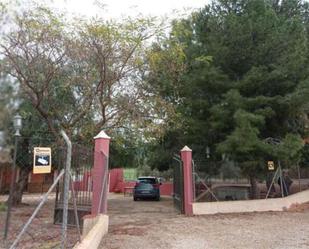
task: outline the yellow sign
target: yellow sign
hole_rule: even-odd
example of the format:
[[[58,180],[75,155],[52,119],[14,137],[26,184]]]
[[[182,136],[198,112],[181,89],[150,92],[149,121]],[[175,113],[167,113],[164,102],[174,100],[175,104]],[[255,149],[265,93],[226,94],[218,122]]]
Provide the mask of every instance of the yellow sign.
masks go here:
[[[275,169],[274,162],[272,161],[268,161],[267,165],[268,163],[268,170],[274,170]]]
[[[50,173],[51,171],[51,148],[47,147],[34,147],[33,174],[37,174]]]

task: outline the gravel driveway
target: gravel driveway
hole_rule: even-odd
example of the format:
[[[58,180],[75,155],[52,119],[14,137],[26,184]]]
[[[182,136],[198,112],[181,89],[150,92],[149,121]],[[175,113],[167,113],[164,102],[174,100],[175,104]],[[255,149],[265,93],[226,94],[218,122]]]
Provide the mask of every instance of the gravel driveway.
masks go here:
[[[173,207],[173,203],[171,198],[163,197],[160,202],[150,201],[142,201],[134,202],[131,197],[124,197],[121,195],[110,194],[109,206],[110,224],[109,233],[103,240],[101,244],[101,249],[154,249],[158,248],[177,249],[220,249],[229,248],[246,249],[250,248],[263,249],[302,249],[309,248],[309,209],[302,211],[277,212],[211,215],[188,217],[177,214]]]

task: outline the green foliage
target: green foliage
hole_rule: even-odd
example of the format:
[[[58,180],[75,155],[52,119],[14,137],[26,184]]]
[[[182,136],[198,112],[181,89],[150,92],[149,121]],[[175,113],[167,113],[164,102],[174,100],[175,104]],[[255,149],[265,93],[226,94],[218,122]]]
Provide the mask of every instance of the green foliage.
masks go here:
[[[14,20],[16,28],[4,35],[0,45],[3,58],[1,69],[18,80],[21,103],[20,111],[27,122],[35,124],[31,127],[25,126],[24,134],[29,134],[33,131],[49,131],[56,137],[59,128],[65,129],[74,140],[92,142],[93,134],[104,128],[113,138],[111,145],[111,167],[144,167],[149,175],[154,170],[166,171],[172,166],[172,158],[185,144],[192,148],[195,155],[204,156],[206,147],[210,148],[212,160],[219,161],[225,153],[245,175],[258,174],[263,171],[265,160],[281,160],[287,167],[299,161],[306,162],[306,151],[302,144],[302,139],[309,135],[308,115],[309,111],[309,49],[308,20],[309,5],[306,1],[294,0],[273,1],[269,0],[216,0],[187,18],[173,21],[170,32],[167,36],[152,18],[127,19],[119,22],[99,19],[85,20],[80,17],[68,22],[66,16],[41,7],[19,13]],[[15,108],[8,108],[8,99],[16,96],[11,84],[0,84],[0,120],[8,120]],[[148,50],[145,42],[155,34],[160,34]],[[279,146],[267,143],[269,137],[281,140]],[[1,122],[0,129],[9,126],[8,122]],[[40,132],[35,132],[31,136],[41,137]]]
[[[1,39],[0,52],[4,58],[1,69],[18,81],[19,85],[20,98],[26,99],[34,108],[55,137],[59,137],[59,129],[64,129],[70,137],[82,141],[91,141],[94,134],[103,129],[110,133],[120,128],[137,129],[141,127],[151,133],[156,127],[148,120],[152,118],[163,120],[165,108],[158,96],[151,96],[144,90],[141,78],[146,50],[145,42],[151,37],[162,31],[153,18],[141,18],[112,21],[96,18],[90,20],[81,18],[68,19],[66,15],[47,8],[38,3],[33,9],[25,9],[15,13],[16,14],[12,19],[15,28],[5,33]]]
[[[299,161],[299,154],[301,150],[303,147],[303,141],[299,135],[289,134],[287,134],[280,145],[276,147],[275,154],[279,160],[280,159],[287,161],[290,161],[289,164],[296,163]]]
[[[135,162],[135,148],[133,143],[129,139],[125,139],[125,137],[121,136],[113,136],[110,147],[110,154],[112,155],[110,159],[110,167],[113,168],[125,168],[136,167]]]
[[[172,117],[170,125],[173,132],[179,138],[164,136],[164,144],[170,145],[163,149],[167,152],[178,151],[179,142],[188,145],[198,154],[205,154],[206,145],[211,148],[213,158],[219,159],[223,153],[235,161],[246,175],[257,175],[264,170],[265,160],[278,159],[284,161],[286,167],[296,163],[300,160],[303,138],[308,135],[308,110],[309,71],[308,16],[309,6],[307,2],[292,0],[279,1],[257,0],[218,0],[196,12],[186,19],[174,21],[170,36],[153,47],[153,51],[160,51],[160,60],[151,64],[148,82],[155,92],[174,104],[176,115]],[[171,62],[170,56],[173,48],[182,59],[180,64]],[[269,144],[264,140],[270,137],[281,140],[280,146]],[[167,156],[160,157],[168,164]]]
[[[127,181],[133,181],[137,179],[137,172],[136,168],[125,168],[123,172],[124,180]]]
[[[147,165],[144,165],[140,167],[136,169],[138,170],[137,171],[138,177],[141,176],[153,176],[162,178],[167,181],[170,181],[173,177],[173,169],[163,170],[165,171],[159,171],[159,170],[155,168],[156,169],[151,169],[151,167]]]
[[[309,167],[309,144],[305,144],[305,145],[302,149],[300,153],[301,153],[301,157],[300,164],[301,167]]]

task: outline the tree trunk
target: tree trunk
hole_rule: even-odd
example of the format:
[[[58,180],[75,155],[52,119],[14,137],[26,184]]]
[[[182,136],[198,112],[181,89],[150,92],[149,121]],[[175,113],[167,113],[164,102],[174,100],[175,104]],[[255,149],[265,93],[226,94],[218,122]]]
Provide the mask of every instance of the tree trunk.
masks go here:
[[[2,187],[3,183],[2,184],[3,180],[3,173],[4,171],[2,167],[0,167],[0,195],[2,191]]]
[[[31,171],[27,168],[20,168],[20,173],[18,181],[15,185],[12,202],[13,207],[14,206],[18,205],[22,203],[22,198],[24,190],[27,184],[29,171]]]
[[[259,190],[257,185],[257,181],[255,177],[256,176],[250,176],[251,191],[251,195],[252,199],[259,199]]]

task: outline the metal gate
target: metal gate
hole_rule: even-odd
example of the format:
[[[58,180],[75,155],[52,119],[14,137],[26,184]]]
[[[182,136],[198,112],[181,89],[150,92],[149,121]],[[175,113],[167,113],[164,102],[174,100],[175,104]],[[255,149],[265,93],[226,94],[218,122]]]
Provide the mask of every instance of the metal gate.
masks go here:
[[[72,150],[72,160],[70,176],[69,198],[68,215],[68,225],[76,225],[76,222],[74,214],[74,200],[77,207],[77,211],[78,215],[79,223],[82,227],[82,218],[83,216],[91,213],[92,195],[92,170],[94,157],[92,148],[86,147],[79,145],[74,144]],[[56,195],[54,217],[54,224],[61,224],[62,220],[64,189],[64,183],[63,178],[57,186]],[[60,162],[65,160],[65,153],[62,153],[63,158],[60,158]]]
[[[173,166],[174,171],[173,182],[174,192],[173,196],[174,202],[174,206],[178,209],[180,213],[184,213],[184,204],[183,197],[184,193],[183,176],[183,164],[181,158],[177,155],[175,155],[173,159],[174,163],[174,168]]]

